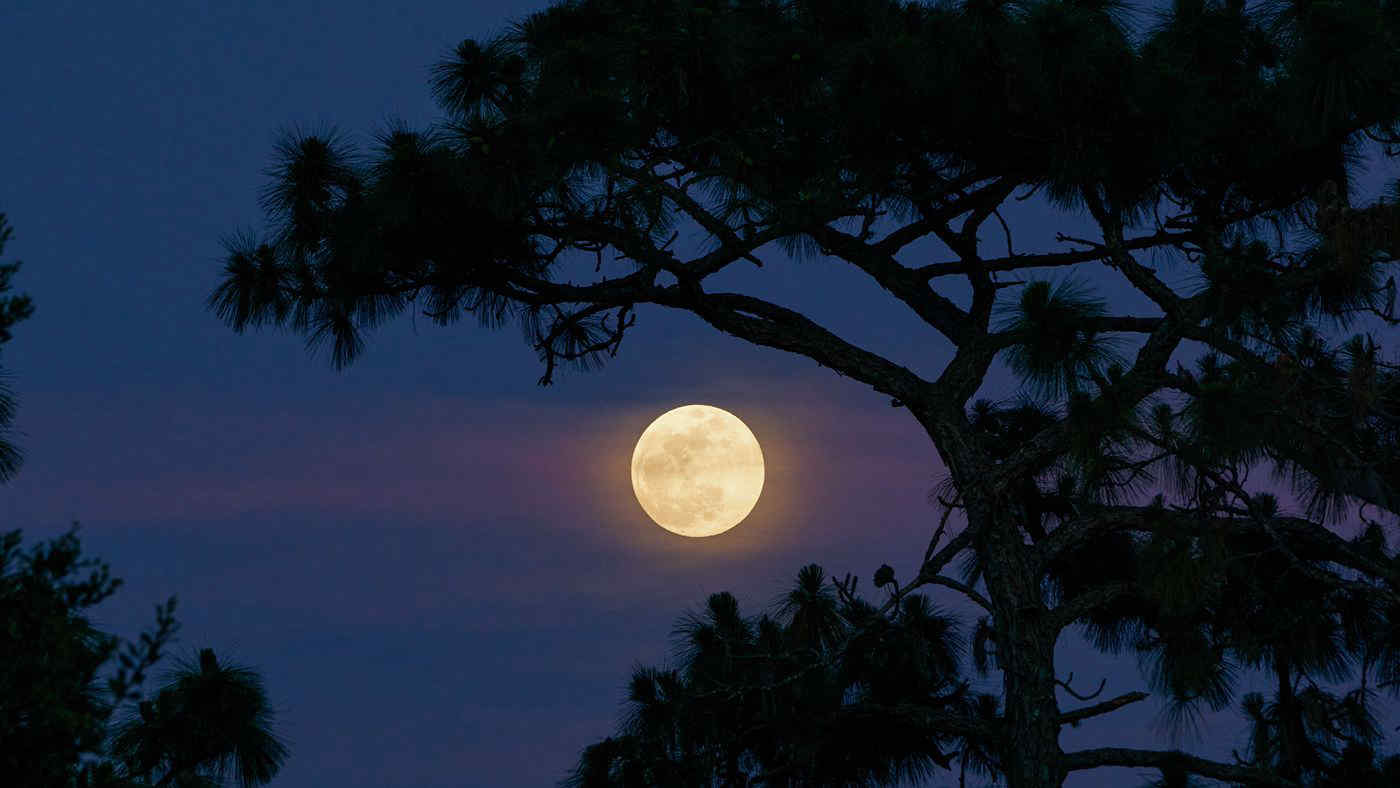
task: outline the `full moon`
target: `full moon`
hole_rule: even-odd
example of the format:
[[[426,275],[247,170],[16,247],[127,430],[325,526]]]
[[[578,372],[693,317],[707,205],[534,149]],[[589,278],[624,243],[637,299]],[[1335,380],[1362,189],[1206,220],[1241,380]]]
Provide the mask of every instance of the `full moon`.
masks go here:
[[[764,483],[764,461],[758,442],[746,425],[731,413],[710,405],[686,405],[666,412],[652,422],[638,440],[631,461],[631,475],[634,491],[644,511],[660,526],[681,536],[703,537],[721,534],[741,522],[755,506]]]

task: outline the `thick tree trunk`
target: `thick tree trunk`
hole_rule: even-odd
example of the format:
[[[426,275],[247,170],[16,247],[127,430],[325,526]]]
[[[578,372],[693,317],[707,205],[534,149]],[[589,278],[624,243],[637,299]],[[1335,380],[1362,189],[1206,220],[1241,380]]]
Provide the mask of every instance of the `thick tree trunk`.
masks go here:
[[[1291,665],[1287,657],[1278,655],[1275,668],[1278,683],[1277,710],[1281,748],[1278,770],[1281,777],[1296,780],[1301,777],[1303,766],[1307,764],[1307,743],[1301,715],[1293,689]]]
[[[1001,490],[986,482],[987,459],[981,448],[967,439],[965,416],[959,407],[914,412],[934,443],[942,462],[952,471],[964,504],[969,528],[977,528],[979,534],[973,541],[993,611],[997,663],[1003,674],[1003,703],[1001,761],[1008,788],[1061,788],[1066,773],[1060,769],[1059,710],[1055,696],[1054,647],[1058,634],[1048,619],[1042,588],[1042,573],[1035,568],[1020,529],[1027,514],[1009,484]]]
[[[987,499],[969,490],[967,494],[969,523],[984,522],[981,537],[975,541],[994,611],[997,661],[1004,677],[1002,763],[1008,788],[1060,788],[1066,775],[1059,767],[1059,711],[1055,696],[1054,647],[1057,634],[1048,622],[1040,581],[1028,560],[1027,551],[1016,522],[1019,509],[1010,498]]]
[[[1023,611],[1023,617],[1013,617],[1005,632],[999,633],[998,661],[1004,673],[1004,697],[1005,751],[1003,760],[1008,788],[1059,788],[1065,778],[1058,765],[1060,755],[1058,713],[1054,689],[1053,638],[1046,638],[1040,630],[1044,627]]]

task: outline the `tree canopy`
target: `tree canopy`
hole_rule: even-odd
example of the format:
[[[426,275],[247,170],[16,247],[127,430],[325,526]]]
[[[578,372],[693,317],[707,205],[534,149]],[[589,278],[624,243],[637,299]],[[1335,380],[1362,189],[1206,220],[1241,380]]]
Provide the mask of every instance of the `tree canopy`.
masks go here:
[[[628,711],[620,734],[589,747],[566,785],[584,788],[603,786],[815,785],[882,784],[926,778],[954,766],[980,775],[994,772],[990,731],[998,707],[995,696],[972,691],[959,676],[964,645],[957,620],[917,593],[900,598],[897,604],[876,605],[856,595],[853,581],[830,585],[822,567],[810,564],[799,571],[795,585],[777,603],[773,615],[744,618],[733,595],[721,592],[710,596],[703,611],[683,618],[676,627],[679,669],[637,668],[628,685]]]
[[[829,579],[819,565],[802,568],[792,588],[776,600],[771,613],[745,618],[731,593],[712,594],[702,610],[677,621],[674,668],[637,667],[627,683],[626,708],[618,733],[585,748],[564,788],[762,786],[939,785],[938,777],[954,771],[958,784],[1002,775],[996,743],[1000,706],[997,696],[972,689],[973,675],[984,679],[996,665],[995,632],[984,617],[971,629],[921,594],[902,594],[890,566],[877,569],[873,583],[887,592],[883,602],[870,601],[856,592],[857,578]],[[1296,717],[1256,692],[1244,695],[1241,706],[1249,726],[1249,761],[1257,767],[1220,770],[1215,776],[1241,778],[1240,786],[1269,780],[1269,769],[1300,760],[1312,764],[1309,784],[1321,788],[1387,788],[1400,779],[1400,754],[1378,757],[1374,745],[1380,733],[1366,686],[1339,698],[1310,679],[1296,698]],[[1327,675],[1345,656],[1334,644],[1318,645],[1338,623],[1335,611],[1318,611],[1293,644],[1260,638],[1278,650],[1273,656]],[[1202,785],[1190,776],[1202,762],[1184,753],[1168,753],[1178,760],[1159,762],[1162,775],[1150,788],[1185,788]],[[1144,699],[1147,693],[1134,692],[1060,714],[1060,723],[1070,725]],[[1272,602],[1310,604],[1315,585],[1307,584],[1292,598]],[[1266,622],[1249,627],[1255,633],[1290,621],[1265,612]],[[1072,689],[1073,674],[1062,687],[1079,700],[1094,700],[1105,687],[1083,696]],[[1247,603],[1257,608],[1270,600],[1255,587]],[[1354,612],[1340,614],[1350,632],[1358,625]],[[1295,739],[1283,729],[1294,719],[1303,728]]]
[[[249,668],[221,663],[210,648],[201,650],[197,662],[184,662],[168,673],[151,699],[143,699],[142,685],[165,654],[178,631],[173,597],[155,608],[155,626],[129,642],[95,627],[87,612],[112,596],[121,584],[105,562],[83,555],[76,528],[61,536],[23,550],[20,530],[0,534],[0,725],[0,770],[7,786],[18,788],[219,788],[229,776],[241,788],[267,784],[288,756],[286,746],[274,735],[272,711],[259,674]]]
[[[1400,6],[1392,0],[1288,0],[1257,5],[1179,0],[1147,31],[1128,30],[1126,5],[1110,0],[969,0],[928,4],[881,0],[571,0],[530,15],[490,41],[465,40],[434,72],[433,88],[445,116],[430,129],[387,128],[364,157],[337,134],[287,136],[263,198],[272,230],[234,237],[210,308],[236,330],[270,324],[297,331],[343,366],[365,350],[366,331],[412,306],[445,325],[469,315],[487,327],[519,322],[550,383],[562,365],[596,366],[616,353],[648,304],[687,311],[736,338],[808,357],[885,395],[928,435],[949,475],[937,498],[967,523],[944,541],[941,527],[899,597],[939,584],[978,603],[1004,687],[991,752],[1011,788],[1058,786],[1070,771],[1132,765],[1251,784],[1295,785],[1333,767],[1370,740],[1361,708],[1376,689],[1400,687],[1400,568],[1380,520],[1400,513],[1400,376],[1369,332],[1333,340],[1322,331],[1397,325],[1391,267],[1400,251],[1400,183],[1379,203],[1353,208],[1352,187],[1364,140],[1400,146]],[[1077,625],[1104,651],[1136,651],[1153,686],[1179,715],[1231,703],[1237,671],[1260,668],[1279,681],[1273,704],[1243,699],[1262,735],[1230,764],[1169,751],[1103,747],[1064,753],[1057,742],[1063,723],[1116,710],[1123,698],[1065,712],[1056,703],[1055,641]],[[794,259],[824,256],[850,265],[955,347],[939,375],[925,377],[774,301],[714,288],[713,277],[731,266],[770,265],[759,254],[773,245]],[[1089,214],[1100,238],[1056,235],[1069,251],[1019,253],[998,206],[1040,191],[1060,211]],[[1083,271],[1121,279],[1156,307],[1153,315],[1124,314],[1093,294]],[[1022,379],[1022,397],[1010,402],[972,401],[997,359]],[[1288,513],[1248,473],[1264,464],[1306,502],[1304,513]],[[1328,706],[1307,682],[1360,676],[1360,695]],[[685,258],[672,247],[682,221],[705,231],[705,249]],[[1160,277],[1159,256],[1186,263],[1197,275],[1185,291]],[[1355,505],[1368,525],[1350,540],[1327,528]],[[950,259],[908,261],[910,244],[931,236]],[[579,282],[566,262],[579,252],[594,256],[592,277]],[[969,555],[961,581],[944,573],[957,556]],[[1299,596],[1294,607],[1270,605],[1278,588]]]

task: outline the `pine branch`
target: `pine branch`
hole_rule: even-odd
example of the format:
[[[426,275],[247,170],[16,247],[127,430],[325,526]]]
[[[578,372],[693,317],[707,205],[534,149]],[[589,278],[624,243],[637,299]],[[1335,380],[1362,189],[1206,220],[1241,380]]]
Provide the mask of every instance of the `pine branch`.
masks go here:
[[[944,586],[959,591],[988,612],[993,612],[991,602],[971,587],[954,579],[939,575],[928,576],[920,574],[910,586],[912,588],[927,584]]]
[[[1196,536],[1208,533],[1267,533],[1287,546],[1287,540],[1292,540],[1320,560],[1332,562],[1385,581],[1389,584],[1389,589],[1354,583],[1330,573],[1320,572],[1322,579],[1329,583],[1347,585],[1371,594],[1380,593],[1397,598],[1396,589],[1400,589],[1400,571],[1360,553],[1347,541],[1322,525],[1298,518],[1274,516],[1266,518],[1267,526],[1244,510],[1237,510],[1230,516],[1203,516],[1199,513],[1148,507],[1102,507],[1064,523],[1034,548],[1038,553],[1037,560],[1047,562],[1087,541],[1107,533],[1122,531],[1177,534]]]
[[[1107,253],[1104,247],[1091,242],[1071,239],[1094,246],[1090,250],[1039,254],[1025,253],[983,260],[978,267],[989,272],[999,272],[1035,268],[1065,267],[1103,259]],[[1194,236],[1194,233],[1179,233],[1159,232],[1152,235],[1123,240],[1122,249],[1127,250],[1146,249],[1164,245],[1176,245]],[[913,270],[926,280],[952,275],[968,274],[972,269],[966,261],[927,264]],[[1066,236],[1061,240],[1071,240]]]
[[[899,264],[894,258],[861,241],[855,236],[825,225],[810,227],[807,232],[822,245],[826,251],[850,263],[865,273],[884,289],[904,303],[922,319],[943,334],[957,346],[973,341],[975,329],[970,316],[949,299],[935,292],[911,269]]]
[[[1134,767],[1176,768],[1207,777],[1244,783],[1248,785],[1273,786],[1277,788],[1301,788],[1299,784],[1253,767],[1227,764],[1208,760],[1176,750],[1162,751],[1108,747],[1066,753],[1062,755],[1060,761],[1061,768],[1070,771],[1083,770],[1109,766]]]
[[[922,215],[918,220],[892,231],[872,246],[882,254],[892,256],[909,244],[926,237],[935,227],[946,226],[953,218],[966,212],[982,199],[985,189],[966,194],[960,194],[957,198],[936,207],[930,202],[924,201],[920,209]],[[943,192],[945,196],[954,192],[958,192],[980,181],[992,180],[985,176],[970,174],[951,181]],[[915,270],[926,280],[934,277],[921,274],[930,267],[926,266]],[[957,271],[953,273],[965,273],[965,271]],[[959,263],[950,265],[963,265]]]
[[[1058,721],[1062,724],[1076,725],[1082,720],[1108,713],[1124,706],[1147,698],[1150,694],[1138,691],[1134,691],[1093,705],[1061,714]]]
[[[1059,605],[1051,611],[1048,624],[1058,630],[1070,625],[1074,622],[1120,597],[1134,593],[1138,588],[1132,583],[1111,583],[1094,587],[1075,596]]]
[[[907,586],[892,595],[880,606],[879,613],[884,614],[896,606],[904,596],[925,584],[947,585],[965,593],[977,603],[990,611],[990,603],[973,589],[944,576],[941,583],[933,579],[941,576],[937,574],[954,556],[971,546],[973,529],[967,528],[954,537],[934,556],[925,560],[916,579]],[[958,583],[955,587],[949,583]],[[838,584],[838,590],[843,588]]]

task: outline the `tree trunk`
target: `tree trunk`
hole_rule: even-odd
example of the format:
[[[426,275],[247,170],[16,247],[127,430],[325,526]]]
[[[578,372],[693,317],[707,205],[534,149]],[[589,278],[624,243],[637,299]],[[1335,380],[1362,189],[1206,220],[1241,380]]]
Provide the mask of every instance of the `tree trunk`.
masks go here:
[[[1040,631],[1044,628],[1030,611],[1022,610],[1020,616],[1012,617],[1006,632],[999,632],[997,655],[1004,677],[1004,698],[1005,752],[1003,760],[1008,788],[1059,788],[1065,778],[1059,767],[1059,712],[1055,696],[1053,656],[1054,639],[1045,637]]]
[[[1021,509],[1008,495],[989,500],[970,490],[967,499],[969,523],[984,523],[983,532],[973,544],[980,556],[994,614],[997,662],[1004,676],[1002,763],[1008,788],[1060,788],[1065,776],[1059,765],[1059,711],[1055,696],[1054,647],[1058,635],[1048,623],[1042,589],[1015,520]]]
[[[1008,788],[1060,788],[1066,775],[1059,766],[1059,710],[1055,696],[1054,647],[1058,633],[1048,621],[1041,575],[1031,560],[1020,530],[1026,511],[1011,489],[997,489],[985,481],[990,459],[968,438],[964,412],[951,408],[945,411],[911,409],[932,439],[942,461],[952,473],[963,502],[969,528],[979,528],[979,535],[973,542],[993,611],[997,663],[1003,674],[1003,711],[999,754]]]
[[[1286,656],[1276,656],[1275,670],[1278,682],[1277,713],[1281,746],[1279,772],[1283,778],[1298,780],[1307,761],[1307,741],[1300,710],[1293,690],[1291,664]]]

